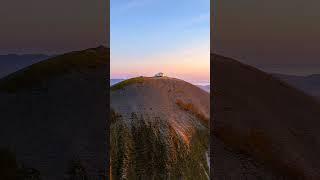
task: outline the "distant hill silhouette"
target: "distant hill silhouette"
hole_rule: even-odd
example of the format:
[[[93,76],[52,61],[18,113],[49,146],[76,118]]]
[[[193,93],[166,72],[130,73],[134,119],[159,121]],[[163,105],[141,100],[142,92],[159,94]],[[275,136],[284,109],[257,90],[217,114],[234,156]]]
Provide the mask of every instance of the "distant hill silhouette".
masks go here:
[[[209,138],[210,104],[209,94],[198,87],[181,80],[167,77],[138,77],[126,80],[111,87],[110,93],[112,114],[110,131],[111,141],[111,161],[112,179],[205,179],[209,179]]]
[[[110,79],[110,86],[114,85],[115,84],[125,80],[126,79]]]
[[[210,85],[198,85],[198,87],[199,87],[207,92],[210,92]]]
[[[312,97],[300,91],[280,80],[251,66],[245,65],[235,60],[221,56],[211,54],[214,74],[213,83],[214,90],[212,93],[214,98],[213,117],[211,133],[213,165],[212,167],[214,179],[268,179],[272,180],[283,179],[297,180],[305,179],[309,180],[320,179],[320,104]]]
[[[16,54],[10,54],[6,55],[0,55],[0,78],[1,78],[7,75],[25,67],[41,61],[47,59],[51,57],[52,56],[41,54],[24,54],[20,55]]]
[[[83,162],[86,172],[90,175],[96,175],[104,171],[105,167],[104,161],[105,155],[105,133],[107,115],[106,102],[107,97],[106,94],[105,80],[108,76],[107,71],[109,60],[109,49],[101,47],[63,54],[34,64],[16,72],[0,80],[0,147],[13,149],[17,156],[18,161],[23,163],[28,167],[32,167],[39,170],[43,179],[63,179],[65,174],[69,167],[71,161],[75,159],[79,159]]]
[[[307,76],[298,76],[290,75],[278,74],[274,74],[274,76],[286,82],[294,87],[303,91],[308,94],[317,98],[320,99],[320,74],[316,74]]]

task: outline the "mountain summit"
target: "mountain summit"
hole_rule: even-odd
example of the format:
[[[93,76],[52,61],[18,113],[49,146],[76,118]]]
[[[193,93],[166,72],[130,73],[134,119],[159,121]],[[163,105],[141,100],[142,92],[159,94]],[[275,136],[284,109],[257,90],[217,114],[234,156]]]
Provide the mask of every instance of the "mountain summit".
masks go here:
[[[209,179],[209,137],[210,101],[208,93],[193,85],[178,79],[166,77],[139,77],[123,81],[111,87],[110,98],[111,96],[111,110],[112,114],[110,130],[111,142],[111,175],[113,179],[125,178],[126,179]]]

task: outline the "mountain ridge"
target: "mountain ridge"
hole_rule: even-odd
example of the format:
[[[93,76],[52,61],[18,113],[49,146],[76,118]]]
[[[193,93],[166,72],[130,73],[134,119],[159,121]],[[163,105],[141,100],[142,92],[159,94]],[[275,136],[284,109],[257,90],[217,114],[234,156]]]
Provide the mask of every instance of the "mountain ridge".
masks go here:
[[[308,94],[319,99],[320,99],[320,74],[315,74],[304,76],[289,75],[281,74],[271,74],[274,76],[296,88],[303,91]]]
[[[94,70],[97,66],[108,63],[102,60],[109,53],[109,49],[103,46],[100,46],[96,48],[92,48],[81,51],[76,51],[57,56],[31,65],[0,79],[0,91],[15,92],[15,91],[33,86],[41,86],[41,83],[47,79],[53,78],[68,73],[72,71],[86,71],[90,69]]]
[[[1,78],[14,72],[25,67],[38,62],[49,58],[54,56],[52,56],[44,54],[9,54],[5,55],[0,55],[0,64],[1,62],[0,71],[0,78]]]

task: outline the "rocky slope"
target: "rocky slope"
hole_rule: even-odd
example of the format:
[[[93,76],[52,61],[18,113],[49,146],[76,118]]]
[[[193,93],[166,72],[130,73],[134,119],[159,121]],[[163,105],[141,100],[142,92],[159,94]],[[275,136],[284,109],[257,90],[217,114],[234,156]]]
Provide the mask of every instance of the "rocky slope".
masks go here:
[[[107,114],[106,104],[107,92],[105,81],[107,77],[107,64],[109,61],[109,49],[102,47],[69,53],[59,56],[37,63],[8,76],[0,80],[0,147],[9,148],[16,153],[19,162],[23,162],[25,166],[34,168],[40,171],[41,176],[45,179],[62,179],[65,175],[69,167],[71,161],[75,159],[80,159],[88,174],[96,175],[104,170],[106,124]]]
[[[111,110],[112,114],[110,130],[111,142],[111,173],[112,179],[209,179],[209,173],[208,155],[209,147],[209,137],[210,101],[208,93],[195,86],[181,80],[166,77],[158,78],[139,77],[126,80],[111,87],[110,95],[111,101]]]
[[[211,133],[213,165],[211,166],[213,170],[213,179],[240,179],[238,178],[255,179],[320,179],[320,132],[320,104],[313,98],[266,73],[228,58],[216,55],[212,55],[213,68],[214,74],[213,82],[214,86],[213,97],[214,97],[213,118]]]

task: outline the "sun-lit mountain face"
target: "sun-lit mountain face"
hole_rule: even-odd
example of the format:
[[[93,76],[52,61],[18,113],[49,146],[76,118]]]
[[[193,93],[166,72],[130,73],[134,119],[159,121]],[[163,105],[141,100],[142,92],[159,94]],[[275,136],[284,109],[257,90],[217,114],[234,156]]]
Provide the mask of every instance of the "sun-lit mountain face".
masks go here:
[[[209,94],[198,87],[184,81],[166,77],[139,77],[126,80],[111,87],[110,95],[111,101],[111,124],[110,128],[111,144],[111,162],[112,178],[117,179],[120,177],[131,179],[182,179],[209,179],[209,133],[210,111],[210,103]]]

